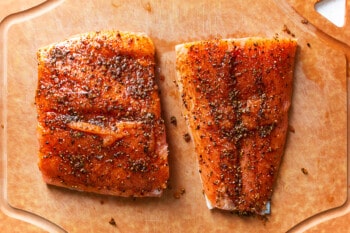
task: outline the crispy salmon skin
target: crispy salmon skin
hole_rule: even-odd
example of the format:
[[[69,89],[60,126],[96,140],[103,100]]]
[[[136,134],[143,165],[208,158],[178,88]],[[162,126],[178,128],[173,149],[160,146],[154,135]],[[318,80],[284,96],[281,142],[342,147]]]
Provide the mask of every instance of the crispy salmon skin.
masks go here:
[[[108,30],[97,32],[92,32],[78,35],[59,43],[52,44],[42,48],[37,52],[38,64],[38,83],[35,100],[37,108],[38,120],[39,150],[39,166],[44,180],[49,184],[78,190],[112,195],[141,197],[146,196],[160,196],[166,186],[169,175],[168,160],[168,148],[166,140],[164,122],[161,117],[160,103],[157,86],[155,82],[155,50],[151,39],[142,33],[133,33]]]
[[[206,198],[209,207],[235,211],[241,214],[262,214],[265,210],[267,202],[271,200],[272,192],[285,146],[288,124],[288,113],[291,103],[294,63],[297,44],[295,40],[285,39],[252,38],[238,39],[220,39],[187,43],[176,46],[176,61],[177,81],[182,97],[184,113],[193,137],[199,164],[199,170]]]

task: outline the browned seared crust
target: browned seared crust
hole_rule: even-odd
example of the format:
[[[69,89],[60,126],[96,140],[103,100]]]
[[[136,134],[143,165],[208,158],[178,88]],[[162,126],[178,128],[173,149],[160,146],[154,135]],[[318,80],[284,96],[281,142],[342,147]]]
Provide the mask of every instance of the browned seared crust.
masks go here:
[[[294,60],[297,43],[293,40],[282,39],[244,38],[246,39],[237,39],[202,41],[178,45],[176,49],[177,60],[176,64],[178,83],[182,96],[185,113],[193,136],[198,159],[202,182],[207,199],[212,206],[217,208],[236,211],[242,214],[260,214],[264,211],[266,204],[270,199],[285,145],[288,123],[288,112],[291,102]]]
[[[167,157],[168,151],[166,141],[164,123],[161,118],[160,103],[154,72],[155,63],[154,58],[154,46],[151,40],[143,34],[112,31],[102,31],[78,35],[60,43],[53,44],[38,50],[38,85],[36,95],[36,101],[38,116],[38,129],[40,146],[39,161],[39,167],[45,181],[49,184],[66,187],[73,189],[98,193],[125,196],[159,196],[165,187],[169,176]]]

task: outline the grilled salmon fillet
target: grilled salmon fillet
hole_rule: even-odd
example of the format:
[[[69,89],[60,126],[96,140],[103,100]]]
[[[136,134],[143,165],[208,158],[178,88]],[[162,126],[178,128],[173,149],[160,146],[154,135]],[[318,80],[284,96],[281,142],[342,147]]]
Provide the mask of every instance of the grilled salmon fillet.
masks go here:
[[[220,39],[187,43],[176,46],[176,61],[177,81],[181,94],[184,107],[184,114],[187,120],[194,142],[199,164],[199,170],[205,194],[209,208],[216,208],[235,211],[241,214],[263,214],[266,209],[266,204],[270,201],[279,166],[284,150],[288,125],[288,113],[291,103],[294,62],[297,44],[295,40],[282,39],[244,38],[242,39]]]
[[[40,49],[37,54],[38,62],[38,83],[35,100],[37,108],[38,120],[39,150],[39,165],[44,181],[50,184],[78,190],[112,195],[141,197],[146,196],[159,196],[166,187],[169,176],[169,171],[167,158],[168,154],[164,122],[161,117],[161,111],[158,90],[155,80],[155,50],[151,39],[141,33],[132,33],[115,31],[111,30],[81,34],[59,43],[49,45]]]

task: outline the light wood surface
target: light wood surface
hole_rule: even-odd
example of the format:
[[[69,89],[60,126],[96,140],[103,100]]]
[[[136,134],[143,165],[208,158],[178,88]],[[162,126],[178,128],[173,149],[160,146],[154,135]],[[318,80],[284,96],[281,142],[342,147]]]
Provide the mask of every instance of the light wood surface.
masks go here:
[[[344,44],[325,36],[311,22],[306,25],[296,11],[298,1],[250,0],[224,1],[152,1],[140,0],[121,1],[117,0],[87,1],[70,0],[61,2],[58,6],[35,18],[30,18],[30,12],[25,14],[26,19],[10,26],[8,31],[4,31],[4,24],[8,25],[20,16],[2,22],[1,35],[6,34],[8,41],[1,41],[1,51],[7,51],[7,56],[2,56],[0,61],[5,62],[6,70],[1,73],[1,86],[2,95],[1,140],[2,156],[1,165],[7,169],[1,173],[1,179],[6,179],[7,185],[2,187],[1,207],[12,210],[6,203],[18,209],[27,211],[24,218],[31,222],[32,213],[56,224],[68,232],[284,232],[318,213],[339,207],[346,202],[348,193],[347,174],[347,62],[346,57],[349,53]],[[131,199],[77,192],[45,185],[37,166],[36,114],[34,100],[37,77],[36,51],[39,47],[65,39],[72,35],[102,29],[145,32],[152,38],[157,49],[157,75],[161,93],[163,114],[167,127],[171,175],[169,188],[161,198]],[[181,103],[175,83],[175,45],[189,41],[216,38],[237,38],[246,36],[283,37],[295,37],[298,41],[298,47],[290,124],[295,131],[289,133],[286,149],[272,200],[272,213],[266,222],[256,218],[242,217],[226,212],[207,209],[204,199],[192,142],[186,143],[182,137],[188,130],[181,114]],[[4,232],[13,232],[13,225],[26,232],[35,232],[36,228],[0,213],[0,229]],[[1,17],[37,4],[43,1],[12,1],[6,0],[1,3],[0,12]],[[310,232],[326,229],[341,233],[350,218],[348,214],[337,219],[325,222],[313,228]],[[35,216],[36,223],[41,223],[48,229],[55,229],[46,222]],[[177,128],[170,123],[171,115],[177,118]],[[186,192],[178,199],[173,197],[184,188]],[[39,8],[46,9],[56,0]],[[117,225],[108,224],[112,217]],[[301,168],[307,169],[308,175],[302,173]],[[337,31],[331,37],[339,35]]]

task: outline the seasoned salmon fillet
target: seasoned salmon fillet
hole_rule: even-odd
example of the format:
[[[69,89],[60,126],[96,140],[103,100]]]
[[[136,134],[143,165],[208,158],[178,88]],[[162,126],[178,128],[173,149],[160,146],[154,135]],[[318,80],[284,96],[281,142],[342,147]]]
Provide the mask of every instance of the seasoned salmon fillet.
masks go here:
[[[35,98],[38,117],[39,153],[39,165],[44,181],[50,184],[78,190],[112,195],[141,197],[146,196],[159,196],[166,187],[169,176],[169,170],[167,158],[168,154],[164,122],[161,117],[160,101],[155,80],[155,50],[151,39],[141,33],[133,33],[114,31],[101,31],[78,35],[59,43],[49,45],[40,49],[37,54],[38,62],[38,85]]]
[[[291,103],[294,62],[297,44],[295,40],[282,39],[245,38],[243,39],[217,39],[209,41],[201,41],[182,44],[176,46],[176,59],[177,81],[181,94],[184,107],[184,114],[187,120],[194,142],[199,164],[199,170],[205,194],[209,208],[216,208],[235,211],[241,214],[263,214],[266,210],[266,205],[270,201],[279,167],[284,150],[288,126],[288,113]]]

